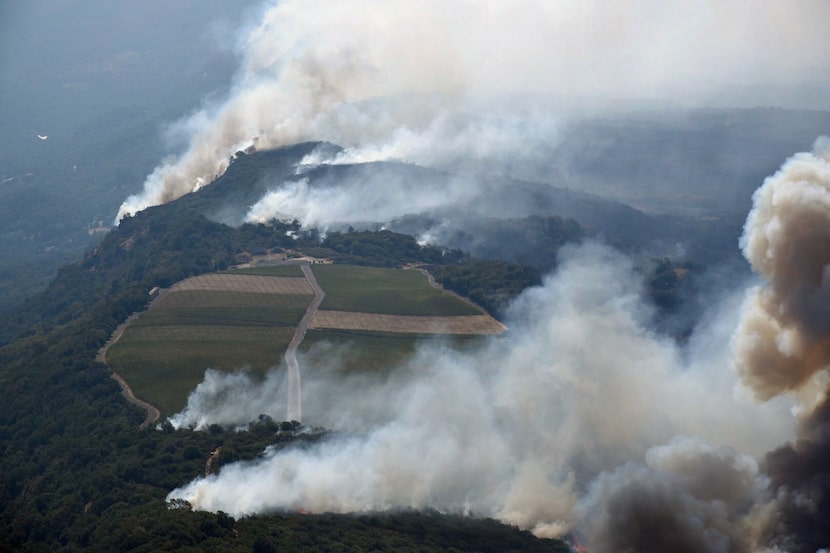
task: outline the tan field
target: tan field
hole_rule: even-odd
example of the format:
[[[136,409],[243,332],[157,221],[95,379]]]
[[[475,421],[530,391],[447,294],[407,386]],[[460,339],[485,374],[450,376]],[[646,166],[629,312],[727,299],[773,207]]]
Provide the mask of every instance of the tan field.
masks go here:
[[[255,293],[289,295],[313,295],[314,291],[308,283],[305,278],[265,276],[242,274],[214,273],[190,278],[180,282],[172,287],[171,292],[196,290],[211,291],[229,291]]]
[[[339,311],[318,311],[311,321],[310,328],[317,329],[347,329],[377,331],[397,333],[432,334],[460,334],[467,335],[490,334],[499,334],[507,330],[504,325],[488,315],[450,316],[409,316]]]

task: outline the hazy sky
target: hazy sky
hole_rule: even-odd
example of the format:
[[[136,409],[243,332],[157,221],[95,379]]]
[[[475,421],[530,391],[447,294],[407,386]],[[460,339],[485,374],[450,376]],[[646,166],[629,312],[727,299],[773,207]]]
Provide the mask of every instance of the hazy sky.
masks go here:
[[[40,0],[36,2],[5,0],[0,5],[0,116],[5,124],[44,129],[76,125],[85,118],[115,107],[140,106],[175,110],[166,117],[172,118],[197,108],[203,94],[218,88],[227,89],[236,64],[232,50],[234,34],[252,1],[228,3],[215,0],[138,1],[72,0]]]

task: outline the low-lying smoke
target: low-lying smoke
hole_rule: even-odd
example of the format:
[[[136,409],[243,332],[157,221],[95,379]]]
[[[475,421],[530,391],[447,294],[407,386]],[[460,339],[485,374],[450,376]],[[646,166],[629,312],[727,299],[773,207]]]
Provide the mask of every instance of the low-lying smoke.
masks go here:
[[[244,218],[246,222],[264,223],[273,219],[300,221],[304,227],[325,230],[332,227],[384,225],[396,231],[407,217],[417,230],[403,229],[424,238],[451,235],[468,225],[467,221],[480,217],[517,218],[532,215],[546,215],[555,210],[579,210],[582,198],[566,190],[539,183],[530,183],[504,177],[486,177],[450,173],[421,166],[391,162],[375,163],[365,161],[357,164],[347,163],[361,154],[354,150],[344,150],[332,153],[333,149],[324,145],[314,150],[298,163],[295,175],[289,180],[270,183],[270,190],[248,210]]]
[[[242,65],[231,93],[223,104],[202,109],[180,126],[191,134],[186,149],[170,161],[161,164],[146,179],[142,193],[131,196],[121,205],[116,220],[152,205],[162,204],[206,185],[227,168],[231,155],[250,146],[264,149],[309,140],[327,140],[351,149],[358,157],[403,159],[441,164],[466,159],[466,169],[533,174],[521,160],[540,160],[537,147],[548,144],[557,129],[550,125],[565,114],[614,107],[714,104],[746,105],[765,104],[827,105],[825,96],[804,94],[808,87],[782,87],[779,83],[806,82],[825,87],[829,55],[822,23],[830,17],[830,5],[820,0],[805,0],[785,6],[771,0],[727,3],[701,0],[668,7],[655,0],[616,2],[611,5],[573,0],[504,2],[489,0],[472,5],[462,0],[363,0],[271,1],[265,4],[261,20],[239,40]],[[734,32],[737,20],[744,32]]]
[[[264,223],[273,219],[299,220],[304,227],[325,229],[334,224],[345,224],[388,221],[412,213],[430,213],[453,206],[468,205],[478,196],[474,180],[461,177],[419,182],[417,186],[412,186],[412,179],[404,179],[390,171],[378,171],[373,174],[358,178],[345,178],[336,182],[316,182],[313,186],[304,178],[283,183],[268,193],[251,207],[246,217],[247,222]]]
[[[301,165],[312,166],[323,164],[351,164],[393,160],[402,161],[459,173],[484,175],[495,174],[542,182],[550,182],[561,175],[556,163],[557,148],[561,137],[560,122],[550,111],[542,106],[519,109],[513,106],[481,102],[474,107],[474,100],[468,99],[467,113],[441,111],[423,128],[407,125],[395,130],[388,136],[381,136],[379,143],[368,139],[359,144],[332,155],[324,155],[314,152],[301,161]],[[512,99],[525,104],[528,99]]]
[[[285,395],[285,380],[282,372],[270,371],[264,380],[253,379],[246,371],[228,374],[209,368],[205,373],[203,382],[199,384],[191,395],[185,409],[169,419],[174,428],[188,428],[203,430],[212,424],[227,426],[245,423],[255,420],[258,415],[263,414],[281,419],[285,412],[284,404],[279,416],[274,410],[276,403],[273,398]],[[239,413],[244,410],[244,414]]]
[[[706,551],[720,551],[718,544],[733,534],[726,530],[746,515],[752,502],[741,499],[763,491],[751,458],[793,436],[793,420],[786,401],[758,406],[733,398],[736,376],[729,368],[729,339],[740,298],[727,299],[686,347],[650,332],[651,309],[641,301],[641,285],[626,257],[591,243],[565,251],[559,271],[538,288],[527,291],[512,307],[510,338],[493,339],[474,352],[464,353],[441,347],[423,347],[407,365],[382,377],[352,377],[308,366],[304,374],[304,417],[315,424],[348,431],[343,437],[306,449],[269,450],[261,460],[224,467],[220,474],[200,479],[170,493],[201,509],[225,511],[236,516],[284,509],[317,512],[344,512],[426,506],[444,510],[492,516],[548,536],[561,535],[575,524],[586,529],[589,545],[606,543],[614,526],[591,514],[600,498],[613,497],[631,470],[646,489],[666,492],[677,480],[686,487],[669,503],[661,493],[642,494],[641,502],[687,509],[675,516],[692,520],[697,512],[705,512],[712,531],[696,538]],[[199,389],[189,399],[189,420],[210,424],[212,412],[197,413],[206,389]],[[718,480],[696,480],[691,473],[698,462],[714,475],[714,466],[723,473]],[[257,416],[250,409],[223,423],[243,423]],[[697,437],[672,441],[678,434]],[[333,367],[340,352],[331,352]]]

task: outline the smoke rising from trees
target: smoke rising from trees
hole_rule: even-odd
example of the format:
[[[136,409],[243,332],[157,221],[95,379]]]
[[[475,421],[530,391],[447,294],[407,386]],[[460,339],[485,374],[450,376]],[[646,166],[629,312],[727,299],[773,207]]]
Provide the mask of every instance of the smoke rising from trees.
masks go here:
[[[473,6],[461,0],[427,2],[360,0],[348,2],[292,0],[266,4],[260,22],[245,31],[238,42],[243,64],[227,101],[200,110],[179,126],[190,137],[186,149],[148,175],[142,192],[126,199],[116,218],[174,199],[208,184],[225,170],[234,152],[253,146],[262,149],[309,140],[329,140],[368,156],[441,162],[448,152],[466,153],[469,159],[487,159],[477,150],[485,143],[518,154],[549,144],[556,137],[549,124],[534,129],[534,121],[555,121],[566,114],[631,107],[784,104],[827,106],[820,87],[826,86],[830,54],[825,47],[824,22],[830,14],[830,6],[819,0],[806,0],[784,6],[773,1],[720,3],[702,0],[669,7],[652,0],[607,3],[525,0],[508,5],[490,0]],[[807,82],[814,87],[780,85]]]

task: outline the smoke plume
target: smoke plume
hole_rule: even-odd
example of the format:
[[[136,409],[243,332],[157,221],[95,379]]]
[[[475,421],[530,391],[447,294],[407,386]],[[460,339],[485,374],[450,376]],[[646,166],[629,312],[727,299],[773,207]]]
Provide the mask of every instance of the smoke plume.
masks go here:
[[[529,166],[515,160],[544,160],[560,117],[601,109],[677,105],[751,105],[764,104],[827,105],[820,88],[827,85],[828,52],[822,23],[830,17],[830,5],[820,0],[804,0],[784,6],[771,0],[724,2],[699,0],[669,7],[655,0],[632,0],[612,3],[524,0],[508,4],[489,0],[472,5],[462,0],[353,0],[349,2],[287,0],[265,4],[260,21],[243,33],[239,43],[242,64],[232,91],[224,103],[203,108],[177,127],[189,137],[184,151],[158,166],[145,180],[143,191],[126,199],[119,210],[117,220],[144,208],[169,201],[206,185],[225,170],[236,151],[253,146],[263,149],[309,140],[328,140],[348,148],[358,158],[403,159],[441,164],[464,158],[468,169],[485,160],[483,170],[507,172]],[[807,87],[783,87],[785,82],[812,83],[819,92],[810,97]],[[493,167],[501,155],[506,166]]]
[[[283,372],[270,371],[263,381],[251,377],[248,372],[227,373],[209,368],[205,373],[204,379],[189,397],[188,404],[184,410],[169,419],[174,428],[190,428],[202,430],[213,424],[231,426],[252,421],[260,414],[274,415],[274,397],[285,395],[284,387],[285,381]],[[240,410],[244,410],[244,414],[240,414]]]
[[[830,360],[830,139],[822,138],[816,142],[813,152],[799,154],[790,159],[776,174],[768,178],[754,196],[754,206],[748,218],[741,241],[743,251],[753,268],[767,283],[751,291],[735,341],[736,363],[740,374],[761,399],[801,387],[819,372],[824,372]]]
[[[582,529],[593,551],[611,551],[614,511],[602,511],[634,494],[641,499],[641,517],[671,505],[679,526],[691,536],[695,517],[705,515],[707,532],[697,535],[692,544],[706,544],[702,551],[743,551],[737,547],[723,549],[717,544],[739,542],[737,524],[745,518],[765,489],[752,458],[793,437],[793,419],[784,400],[760,406],[732,397],[737,376],[729,369],[729,339],[740,298],[727,297],[689,344],[683,347],[650,331],[651,309],[641,299],[641,285],[628,260],[606,247],[590,244],[565,251],[559,271],[513,303],[509,338],[494,338],[479,349],[465,354],[445,347],[425,346],[406,364],[381,377],[344,375],[336,371],[338,351],[332,352],[329,368],[310,367],[303,373],[305,419],[343,431],[342,437],[305,449],[268,450],[258,461],[225,466],[220,474],[197,480],[169,494],[189,501],[197,508],[241,515],[285,509],[318,512],[344,512],[426,506],[449,511],[493,516],[545,536],[561,535],[573,526]],[[199,411],[208,388],[200,388],[191,397],[188,407],[190,421],[243,423],[257,416],[239,400],[238,421]],[[280,395],[274,413],[284,412]]]
[[[421,180],[403,178],[393,170],[380,168],[359,177],[336,179],[326,179],[322,182],[315,182],[313,187],[306,178],[286,182],[269,192],[251,207],[246,217],[247,222],[264,223],[274,218],[283,219],[298,219],[305,227],[325,229],[334,224],[345,224],[375,222],[384,222],[412,213],[433,213],[437,210],[451,206],[470,205],[471,201],[480,197],[474,180],[460,177],[447,179]]]

